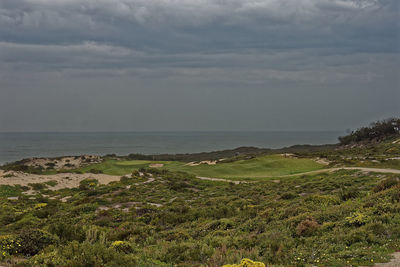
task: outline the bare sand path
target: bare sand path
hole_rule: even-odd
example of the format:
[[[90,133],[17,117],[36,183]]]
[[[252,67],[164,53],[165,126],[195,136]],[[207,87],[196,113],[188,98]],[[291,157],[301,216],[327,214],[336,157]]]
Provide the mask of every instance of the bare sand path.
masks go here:
[[[396,252],[392,254],[392,258],[389,262],[385,263],[377,263],[373,265],[365,266],[358,266],[361,267],[373,267],[371,266],[378,267],[399,267],[400,265],[400,252]]]
[[[197,176],[196,178],[203,180],[215,181],[219,181],[232,183],[237,184],[244,183],[248,183],[250,182],[244,181],[238,181],[221,178],[218,178],[204,177]]]
[[[400,252],[396,252],[392,254],[393,257],[390,262],[384,263],[378,263],[373,266],[382,267],[399,267],[400,265]]]
[[[258,178],[278,178],[293,177],[302,175],[315,174],[327,172],[332,172],[342,170],[358,170],[366,172],[387,173],[389,173],[400,174],[400,170],[398,169],[390,169],[378,168],[356,167],[339,167],[335,168],[323,169],[318,170],[300,173],[286,175],[274,176],[265,176],[255,177]],[[222,178],[204,177],[197,176],[198,179],[205,180],[215,181],[230,182],[237,184],[242,183],[247,183],[249,182],[237,180],[231,180]]]

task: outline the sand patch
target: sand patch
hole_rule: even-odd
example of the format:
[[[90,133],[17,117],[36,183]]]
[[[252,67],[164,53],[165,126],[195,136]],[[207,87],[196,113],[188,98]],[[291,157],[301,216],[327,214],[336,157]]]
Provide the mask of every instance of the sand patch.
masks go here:
[[[160,163],[153,163],[155,164],[150,164],[149,167],[152,168],[160,168],[164,166],[164,164]]]
[[[203,180],[214,181],[222,182],[226,182],[236,184],[247,183],[251,183],[247,181],[236,181],[227,179],[219,178],[203,177],[197,176],[196,178]]]
[[[296,157],[295,154],[291,153],[282,153],[284,154],[280,154],[280,156],[290,158]]]
[[[55,181],[58,183],[54,186],[47,186],[53,190],[57,190],[65,188],[74,188],[79,187],[81,181],[87,179],[94,179],[98,180],[100,184],[107,184],[111,182],[120,180],[121,176],[115,176],[103,174],[95,174],[87,173],[83,174],[67,173],[62,173],[51,175],[40,175],[21,172],[17,172],[11,171],[7,172],[1,171],[0,174],[0,185],[9,185],[13,186],[16,185],[27,186],[31,183],[44,183],[50,181]],[[25,194],[30,194],[34,193],[31,189]],[[11,177],[7,176],[11,175]]]
[[[393,257],[390,262],[386,263],[378,263],[374,266],[385,267],[395,267],[400,266],[400,252],[396,252],[392,254]]]
[[[205,160],[207,161],[194,162],[190,162],[184,165],[189,166],[197,166],[202,164],[213,165],[217,164],[217,161]]]
[[[400,139],[398,139],[394,141],[393,140],[392,144],[400,144]]]
[[[322,165],[329,165],[330,163],[330,161],[324,158],[319,158],[315,159],[316,162]]]
[[[30,158],[22,160],[20,164],[26,166],[35,168],[50,169],[60,170],[61,169],[73,169],[77,168],[91,164],[98,163],[102,162],[102,158],[98,156],[92,155],[83,155],[81,156],[71,156],[52,158]]]

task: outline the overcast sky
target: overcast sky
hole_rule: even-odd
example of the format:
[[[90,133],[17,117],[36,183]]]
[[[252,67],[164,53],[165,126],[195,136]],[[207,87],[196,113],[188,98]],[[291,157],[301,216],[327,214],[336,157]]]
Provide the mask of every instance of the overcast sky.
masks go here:
[[[359,127],[374,120],[400,115],[399,51],[400,47],[399,0],[0,0],[0,131],[131,131],[154,130],[342,130]]]

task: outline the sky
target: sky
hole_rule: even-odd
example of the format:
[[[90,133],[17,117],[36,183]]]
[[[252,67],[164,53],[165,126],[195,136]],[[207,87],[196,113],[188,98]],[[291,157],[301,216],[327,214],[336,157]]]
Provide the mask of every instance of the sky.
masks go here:
[[[376,120],[400,116],[400,1],[396,0],[0,0],[0,131],[138,131],[289,130],[337,130],[354,129]]]

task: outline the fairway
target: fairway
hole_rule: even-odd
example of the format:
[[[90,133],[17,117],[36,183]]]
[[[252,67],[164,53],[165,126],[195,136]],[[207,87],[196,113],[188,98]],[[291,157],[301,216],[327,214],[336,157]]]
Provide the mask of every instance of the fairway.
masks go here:
[[[194,174],[197,176],[236,179],[234,178],[247,179],[254,179],[275,176],[288,175],[321,169],[323,166],[310,159],[287,158],[280,155],[270,155],[255,158],[248,160],[242,160],[226,163],[221,163],[214,165],[203,164],[195,166],[190,166],[177,162],[168,163],[165,168],[176,171],[183,171]]]
[[[197,176],[234,179],[256,179],[300,173],[321,169],[323,166],[310,159],[292,158],[284,157],[280,155],[269,155],[246,160],[241,160],[233,162],[221,163],[214,165],[203,164],[195,166],[190,166],[183,162],[171,161],[150,161],[140,160],[124,161],[108,160],[102,163],[88,166],[79,170],[84,172],[88,172],[92,169],[101,170],[103,173],[113,175],[124,175],[140,168],[147,168],[150,164],[159,163],[165,164],[159,169],[165,169],[173,171],[183,171]]]

